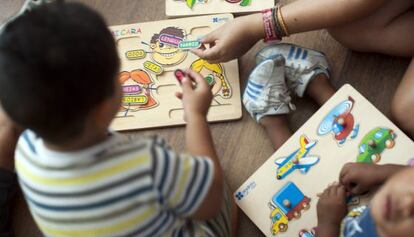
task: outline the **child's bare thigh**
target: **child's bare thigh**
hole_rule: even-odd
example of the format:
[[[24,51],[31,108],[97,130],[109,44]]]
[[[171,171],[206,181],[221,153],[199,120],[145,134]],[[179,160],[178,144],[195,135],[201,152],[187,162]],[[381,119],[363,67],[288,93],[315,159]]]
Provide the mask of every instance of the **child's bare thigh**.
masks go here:
[[[374,12],[358,20],[336,27],[329,29],[329,31],[333,37],[346,46],[354,50],[366,52],[376,52],[400,56],[414,56],[414,33],[413,29],[414,25],[414,0],[390,0]]]

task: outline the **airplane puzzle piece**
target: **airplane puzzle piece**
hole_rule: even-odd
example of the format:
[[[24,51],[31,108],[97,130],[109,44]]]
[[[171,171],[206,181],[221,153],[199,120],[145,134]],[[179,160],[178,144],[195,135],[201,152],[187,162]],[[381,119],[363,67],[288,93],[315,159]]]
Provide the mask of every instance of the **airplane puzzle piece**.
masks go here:
[[[313,147],[317,144],[317,141],[310,141],[304,134],[300,138],[300,148],[289,155],[290,156],[280,158],[275,161],[275,163],[278,167],[277,172],[277,179],[281,180],[291,173],[298,168],[302,174],[306,174],[310,169],[312,167],[317,164],[320,160],[318,156],[309,156],[308,154]]]

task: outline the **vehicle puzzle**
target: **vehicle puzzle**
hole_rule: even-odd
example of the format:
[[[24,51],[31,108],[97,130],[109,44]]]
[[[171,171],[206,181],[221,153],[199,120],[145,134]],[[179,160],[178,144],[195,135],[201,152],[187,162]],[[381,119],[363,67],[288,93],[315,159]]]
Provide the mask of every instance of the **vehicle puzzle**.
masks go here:
[[[221,64],[210,63],[195,56],[190,50],[201,46],[199,38],[233,18],[231,14],[208,16],[153,22],[117,26],[109,27],[116,40],[121,62],[121,70],[119,77],[123,93],[122,104],[111,127],[116,130],[128,130],[179,125],[184,124],[184,114],[181,101],[175,97],[175,92],[181,91],[180,85],[176,79],[174,72],[178,69],[185,69],[189,68],[201,74],[211,87],[214,98],[208,116],[209,122],[233,120],[241,118],[241,104],[239,78],[237,60]]]
[[[414,142],[350,85],[345,85],[335,94],[281,147],[252,175],[234,192],[235,201],[240,208],[258,227],[266,236],[289,237],[293,236],[308,237],[315,237],[314,229],[317,225],[316,205],[318,201],[317,194],[323,191],[330,184],[337,181],[342,167],[349,162],[358,162],[382,164],[389,163],[406,165],[414,163],[413,154]],[[350,196],[346,197],[347,204],[350,211],[367,204],[371,196],[367,194],[362,196]]]

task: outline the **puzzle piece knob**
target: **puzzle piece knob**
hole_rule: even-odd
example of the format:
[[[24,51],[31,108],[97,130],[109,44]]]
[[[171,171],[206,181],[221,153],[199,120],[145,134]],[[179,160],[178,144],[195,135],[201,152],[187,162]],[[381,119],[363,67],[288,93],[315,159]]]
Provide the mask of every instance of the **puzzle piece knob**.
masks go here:
[[[294,164],[299,164],[299,161],[297,157],[292,160]]]
[[[283,201],[283,205],[287,208],[290,208],[291,207],[291,203],[288,199],[284,199]]]
[[[368,143],[369,146],[373,148],[375,148],[377,145],[375,141],[373,140],[369,140]]]
[[[341,118],[338,119],[337,122],[339,125],[344,126],[345,124],[345,119],[341,117]]]

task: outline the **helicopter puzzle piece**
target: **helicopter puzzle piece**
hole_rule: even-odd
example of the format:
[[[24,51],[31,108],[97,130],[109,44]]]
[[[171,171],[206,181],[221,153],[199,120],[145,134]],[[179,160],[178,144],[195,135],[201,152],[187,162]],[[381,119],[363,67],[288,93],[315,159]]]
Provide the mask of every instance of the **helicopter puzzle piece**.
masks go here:
[[[311,199],[303,194],[299,188],[292,182],[288,182],[272,197],[271,202],[268,203],[271,213],[270,218],[272,223],[271,228],[271,234],[275,235],[280,232],[286,232],[288,228],[288,223],[293,219],[300,219],[302,210],[309,210],[310,206]]]
[[[304,134],[300,138],[300,148],[289,155],[290,156],[280,158],[275,161],[275,163],[278,167],[277,172],[277,179],[281,180],[291,173],[297,169],[301,171],[301,173],[306,174],[310,169],[312,167],[317,164],[320,160],[318,156],[308,156],[308,154],[313,147],[317,144],[317,141],[310,141]]]
[[[359,124],[356,124],[353,114],[351,112],[353,108],[355,102],[352,97],[348,97],[348,100],[342,102],[329,112],[319,125],[317,132],[320,137],[327,134],[332,133],[335,139],[339,145],[343,145],[348,138],[352,139],[356,138],[359,132]]]

